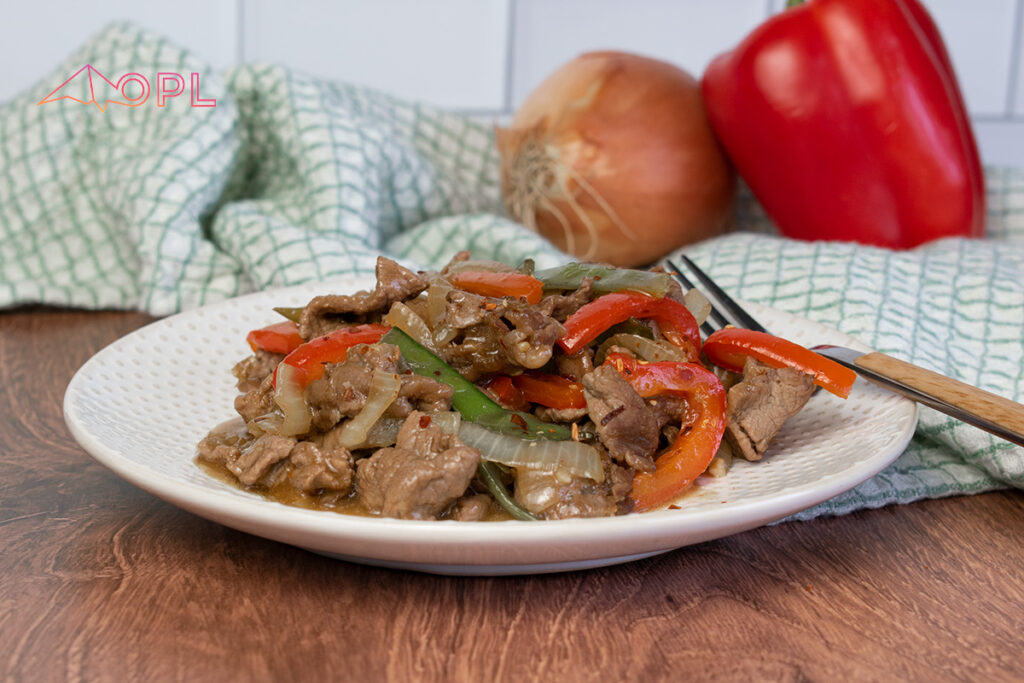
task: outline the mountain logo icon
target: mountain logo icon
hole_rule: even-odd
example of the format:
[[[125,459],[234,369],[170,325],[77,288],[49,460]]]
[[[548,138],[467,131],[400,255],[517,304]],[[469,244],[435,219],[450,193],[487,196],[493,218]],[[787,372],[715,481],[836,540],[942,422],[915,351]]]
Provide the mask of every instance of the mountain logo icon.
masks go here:
[[[138,73],[128,73],[122,76],[116,84],[107,78],[90,64],[86,64],[40,101],[36,106],[67,99],[82,104],[93,104],[102,112],[106,111],[107,107],[112,104],[131,107],[139,106],[148,100],[150,93],[150,85],[147,79]],[[132,83],[137,85],[138,94],[129,95],[126,91]]]

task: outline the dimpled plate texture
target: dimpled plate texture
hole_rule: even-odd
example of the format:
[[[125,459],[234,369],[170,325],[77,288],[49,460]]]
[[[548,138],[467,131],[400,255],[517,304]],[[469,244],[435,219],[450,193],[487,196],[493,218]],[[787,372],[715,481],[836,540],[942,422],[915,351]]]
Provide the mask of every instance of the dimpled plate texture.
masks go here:
[[[137,330],[100,351],[79,370],[67,388],[64,404],[65,419],[77,441],[97,460],[128,481],[165,500],[201,516],[242,531],[355,562],[449,574],[512,574],[573,570],[628,561],[757,527],[822,502],[864,481],[895,460],[910,439],[916,423],[916,405],[859,379],[847,401],[818,391],[801,413],[788,422],[762,462],[737,461],[724,478],[703,477],[678,503],[680,508],[609,518],[529,522],[462,523],[449,521],[417,521],[353,516],[294,508],[272,502],[207,476],[194,462],[196,444],[213,426],[234,416],[235,381],[229,369],[250,352],[244,340],[247,331],[279,320],[273,306],[302,306],[315,294],[351,292],[373,287],[372,279],[350,278],[253,294],[173,316]],[[826,343],[867,348],[837,331],[791,315],[751,304],[751,313],[779,335],[807,345]]]

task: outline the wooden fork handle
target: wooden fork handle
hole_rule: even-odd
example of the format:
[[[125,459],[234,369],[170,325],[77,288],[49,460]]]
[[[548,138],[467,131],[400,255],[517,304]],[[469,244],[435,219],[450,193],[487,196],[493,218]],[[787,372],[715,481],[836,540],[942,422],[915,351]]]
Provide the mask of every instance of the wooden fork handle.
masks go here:
[[[1020,445],[1024,445],[1024,405],[959,381],[879,352],[871,352],[859,356],[853,361],[854,369],[867,378],[878,382],[889,388],[900,391],[894,384],[908,387],[912,392],[900,392],[916,400]]]

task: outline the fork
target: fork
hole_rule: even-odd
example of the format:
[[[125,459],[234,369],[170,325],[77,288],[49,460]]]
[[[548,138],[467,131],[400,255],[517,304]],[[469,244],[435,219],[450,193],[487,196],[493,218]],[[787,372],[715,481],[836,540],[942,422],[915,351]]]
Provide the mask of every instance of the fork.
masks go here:
[[[830,345],[812,346],[814,351],[855,371],[861,377],[921,404],[926,405],[1013,443],[1024,446],[1024,405],[959,381],[879,352],[865,353],[848,348]],[[728,325],[768,333],[767,329],[725,292],[688,257],[681,254],[681,261],[702,286],[698,287],[671,261],[665,260],[676,279],[686,288],[702,290],[711,304],[711,312],[700,328],[706,336]]]

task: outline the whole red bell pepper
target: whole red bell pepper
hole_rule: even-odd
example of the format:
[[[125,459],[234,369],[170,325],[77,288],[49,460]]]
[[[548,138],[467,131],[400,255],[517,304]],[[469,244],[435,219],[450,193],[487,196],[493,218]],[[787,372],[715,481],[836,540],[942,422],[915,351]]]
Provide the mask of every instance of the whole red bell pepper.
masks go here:
[[[702,89],[711,124],[734,164],[783,235],[795,238],[841,240],[893,248],[909,248],[940,237],[982,235],[984,227],[984,178],[968,115],[947,53],[934,22],[917,0],[812,0],[770,18],[745,38],[735,50],[713,60],[702,77]]]

